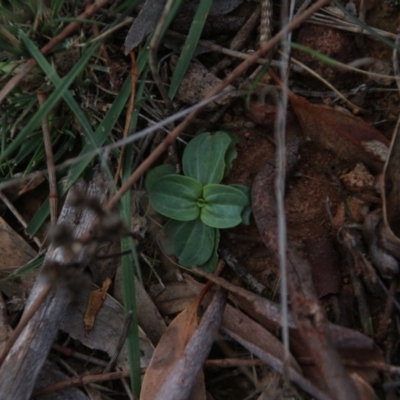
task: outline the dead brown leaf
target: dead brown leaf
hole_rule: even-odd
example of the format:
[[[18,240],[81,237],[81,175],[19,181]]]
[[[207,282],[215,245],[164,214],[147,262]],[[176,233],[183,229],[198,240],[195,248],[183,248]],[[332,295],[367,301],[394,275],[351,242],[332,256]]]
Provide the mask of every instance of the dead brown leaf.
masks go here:
[[[102,287],[91,291],[84,319],[85,329],[85,336],[88,336],[92,330],[95,323],[96,317],[99,311],[102,306],[107,295],[107,292],[112,282],[110,278],[107,278],[104,282]]]
[[[289,98],[291,104],[299,120],[303,130],[304,135],[309,137],[314,141],[324,147],[336,153],[339,157],[352,162],[362,162],[377,171],[381,170],[387,156],[389,143],[388,139],[384,136],[376,129],[361,119],[357,118],[352,115],[332,108],[328,106],[312,104],[302,97],[290,93]]]
[[[198,302],[196,301],[180,313],[172,322],[166,330],[155,350],[149,366],[144,377],[141,394],[142,397],[150,400],[156,398],[163,384],[169,379],[174,368],[182,357],[186,346],[198,326],[197,315]],[[201,382],[201,386],[204,388],[203,376],[199,375],[197,379]]]
[[[1,270],[12,269],[16,267],[22,266],[30,261],[35,257],[36,253],[5,221],[0,217],[0,254],[2,261],[1,266]]]
[[[186,282],[171,282],[166,284],[165,288],[154,300],[155,303],[160,312],[164,315],[168,315],[175,314],[182,311],[187,307],[193,302],[195,298],[195,294],[189,287]]]
[[[355,373],[351,373],[351,377],[357,388],[359,393],[360,393],[360,398],[363,400],[377,400],[379,399],[377,395],[375,394],[374,390],[370,385],[369,383],[365,381],[362,377]]]

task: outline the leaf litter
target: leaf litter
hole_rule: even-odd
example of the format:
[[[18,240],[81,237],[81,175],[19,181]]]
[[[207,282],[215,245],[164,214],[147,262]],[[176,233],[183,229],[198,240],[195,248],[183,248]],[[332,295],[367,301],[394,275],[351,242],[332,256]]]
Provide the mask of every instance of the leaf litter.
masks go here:
[[[373,388],[381,387],[386,377],[377,373],[391,369],[384,361],[395,355],[398,333],[392,319],[395,308],[396,285],[391,284],[389,296],[378,281],[387,284],[398,272],[398,136],[395,131],[390,149],[394,120],[386,110],[393,110],[393,95],[371,95],[367,91],[359,106],[370,112],[359,117],[332,107],[323,95],[324,104],[316,104],[293,93],[288,94],[292,109],[287,116],[288,193],[286,200],[289,243],[288,256],[291,308],[288,319],[291,345],[289,363],[285,366],[280,331],[282,314],[276,289],[279,273],[276,263],[276,216],[274,191],[275,168],[274,147],[266,136],[272,132],[277,110],[268,100],[257,102],[254,95],[249,108],[230,95],[211,104],[194,126],[205,125],[208,130],[226,125],[234,128],[239,137],[237,148],[239,156],[225,182],[253,186],[253,213],[261,235],[253,223],[250,227],[240,226],[222,235],[221,242],[239,261],[254,280],[262,283],[264,298],[253,293],[239,277],[227,271],[221,279],[198,270],[196,280],[186,275],[184,281],[173,260],[155,248],[160,232],[149,224],[135,238],[147,259],[145,288],[138,279],[139,322],[143,329],[140,333],[141,366],[146,368],[142,391],[142,398],[206,398],[207,392],[215,394],[215,398],[236,398],[227,392],[220,396],[211,382],[209,366],[204,368],[206,357],[222,357],[213,343],[223,340],[233,347],[237,365],[242,357],[256,356],[266,364],[261,367],[257,364],[251,373],[234,370],[246,377],[258,394],[265,390],[255,383],[259,377],[263,383],[271,369],[283,373],[302,390],[295,398],[376,398]],[[110,358],[116,356],[125,319],[122,307],[103,292],[99,292],[103,305],[98,304],[85,334],[84,316],[89,290],[84,287],[72,303],[61,326],[62,331],[89,349],[103,350]],[[200,54],[191,64],[178,90],[176,101],[181,105],[198,103],[214,86],[223,84],[226,71],[214,69],[215,61],[228,60]],[[126,50],[136,47],[155,26],[159,12],[149,12],[150,8],[164,3],[148,0],[132,26],[135,30],[141,24],[140,35],[126,35]],[[191,301],[203,288],[197,279],[200,274],[228,292],[227,304],[222,289],[211,290],[202,303]],[[216,2],[217,14],[233,13],[246,18],[250,17],[240,5],[241,1],[225,2]],[[383,171],[382,207],[371,176]],[[375,100],[384,110],[386,121],[376,128],[370,123],[379,120]],[[173,56],[159,64],[166,72],[172,73],[176,60]],[[128,370],[126,345],[121,351],[117,366]],[[146,221],[147,207],[135,210],[134,221]],[[366,175],[348,173],[360,162],[366,165]],[[118,282],[114,281],[110,292],[123,301]],[[346,86],[354,87],[356,80],[343,74]],[[197,128],[186,128],[185,140],[196,134]],[[321,86],[307,77],[307,84],[321,91]],[[362,289],[357,295],[358,310],[355,305],[356,281]],[[370,317],[363,321],[363,301]],[[235,390],[240,388],[238,382],[231,378],[230,383]],[[108,277],[106,267],[96,279]],[[159,161],[169,166],[170,158],[164,157]],[[158,288],[149,297],[148,286]],[[342,45],[353,46],[348,36]],[[111,279],[115,274],[115,267],[108,270]],[[9,301],[12,294],[2,286]],[[248,125],[249,118],[261,127]],[[338,211],[334,221],[328,214]],[[152,20],[140,20],[146,13]],[[238,89],[234,82],[227,90]],[[301,32],[307,37],[307,24]],[[352,54],[352,49],[345,48],[346,54]],[[339,176],[345,188],[339,186]],[[222,376],[222,366],[216,374]],[[318,71],[324,75],[324,66]],[[218,111],[225,107],[217,119]],[[346,197],[351,192],[351,201]]]

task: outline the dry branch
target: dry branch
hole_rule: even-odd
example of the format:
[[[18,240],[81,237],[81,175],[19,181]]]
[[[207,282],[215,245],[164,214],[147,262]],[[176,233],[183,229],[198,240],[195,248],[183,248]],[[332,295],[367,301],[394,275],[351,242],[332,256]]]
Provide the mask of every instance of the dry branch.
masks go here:
[[[7,356],[0,370],[0,389],[1,397],[5,399],[29,399],[33,390],[36,379],[46,359],[58,331],[58,328],[65,311],[73,296],[68,286],[57,281],[37,311],[25,327]],[[79,192],[86,192],[88,196],[97,198],[101,203],[104,199],[106,190],[102,176],[98,172],[87,186],[82,180],[73,186],[70,190],[58,221],[58,225],[62,224],[72,230],[74,238],[87,237],[96,219],[96,214],[89,209],[79,210],[71,206],[72,199]],[[49,265],[56,264],[64,270],[72,265],[70,255],[62,244],[51,244],[47,253],[42,269],[39,274],[26,305],[24,315],[28,313],[43,291],[49,284]],[[79,255],[78,264],[84,266],[88,256],[88,252],[92,251],[89,244],[83,248]]]

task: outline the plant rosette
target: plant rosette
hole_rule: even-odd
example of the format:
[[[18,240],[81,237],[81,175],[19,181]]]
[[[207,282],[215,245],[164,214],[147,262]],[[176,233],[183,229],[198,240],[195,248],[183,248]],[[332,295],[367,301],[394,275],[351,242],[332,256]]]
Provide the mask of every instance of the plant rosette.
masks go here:
[[[161,244],[165,252],[176,256],[180,265],[184,267],[189,267],[196,265],[208,271],[214,271],[218,261],[217,251],[220,237],[219,229],[231,228],[241,223],[248,224],[251,212],[250,199],[250,188],[243,185],[224,185],[220,183],[231,167],[233,161],[237,156],[235,146],[238,141],[236,135],[221,131],[213,134],[207,133],[200,134],[190,141],[183,153],[182,163],[183,175],[176,174],[172,165],[162,165],[155,168],[148,173],[145,184],[149,195],[150,203],[154,210],[170,219],[164,226],[164,233]]]

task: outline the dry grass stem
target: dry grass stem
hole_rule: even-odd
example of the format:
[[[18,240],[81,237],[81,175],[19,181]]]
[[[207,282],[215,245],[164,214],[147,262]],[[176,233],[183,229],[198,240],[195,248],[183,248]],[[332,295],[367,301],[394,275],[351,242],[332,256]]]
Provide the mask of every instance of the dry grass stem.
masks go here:
[[[131,91],[127,108],[124,128],[123,133],[123,138],[127,138],[129,133],[131,124],[132,116],[134,110],[135,102],[136,88],[138,76],[136,58],[134,52],[130,51],[131,65],[132,63],[131,70]],[[125,146],[122,146],[114,179],[115,184],[117,183],[121,172],[123,160],[124,158]]]
[[[50,131],[47,116],[45,116],[42,121],[42,126],[43,138],[46,156],[47,166],[49,185],[49,192],[50,214],[50,218],[52,225],[56,224],[58,215],[58,201],[57,186],[52,145]],[[40,107],[44,107],[43,106],[46,100],[46,94],[42,91],[38,91],[37,95]]]

